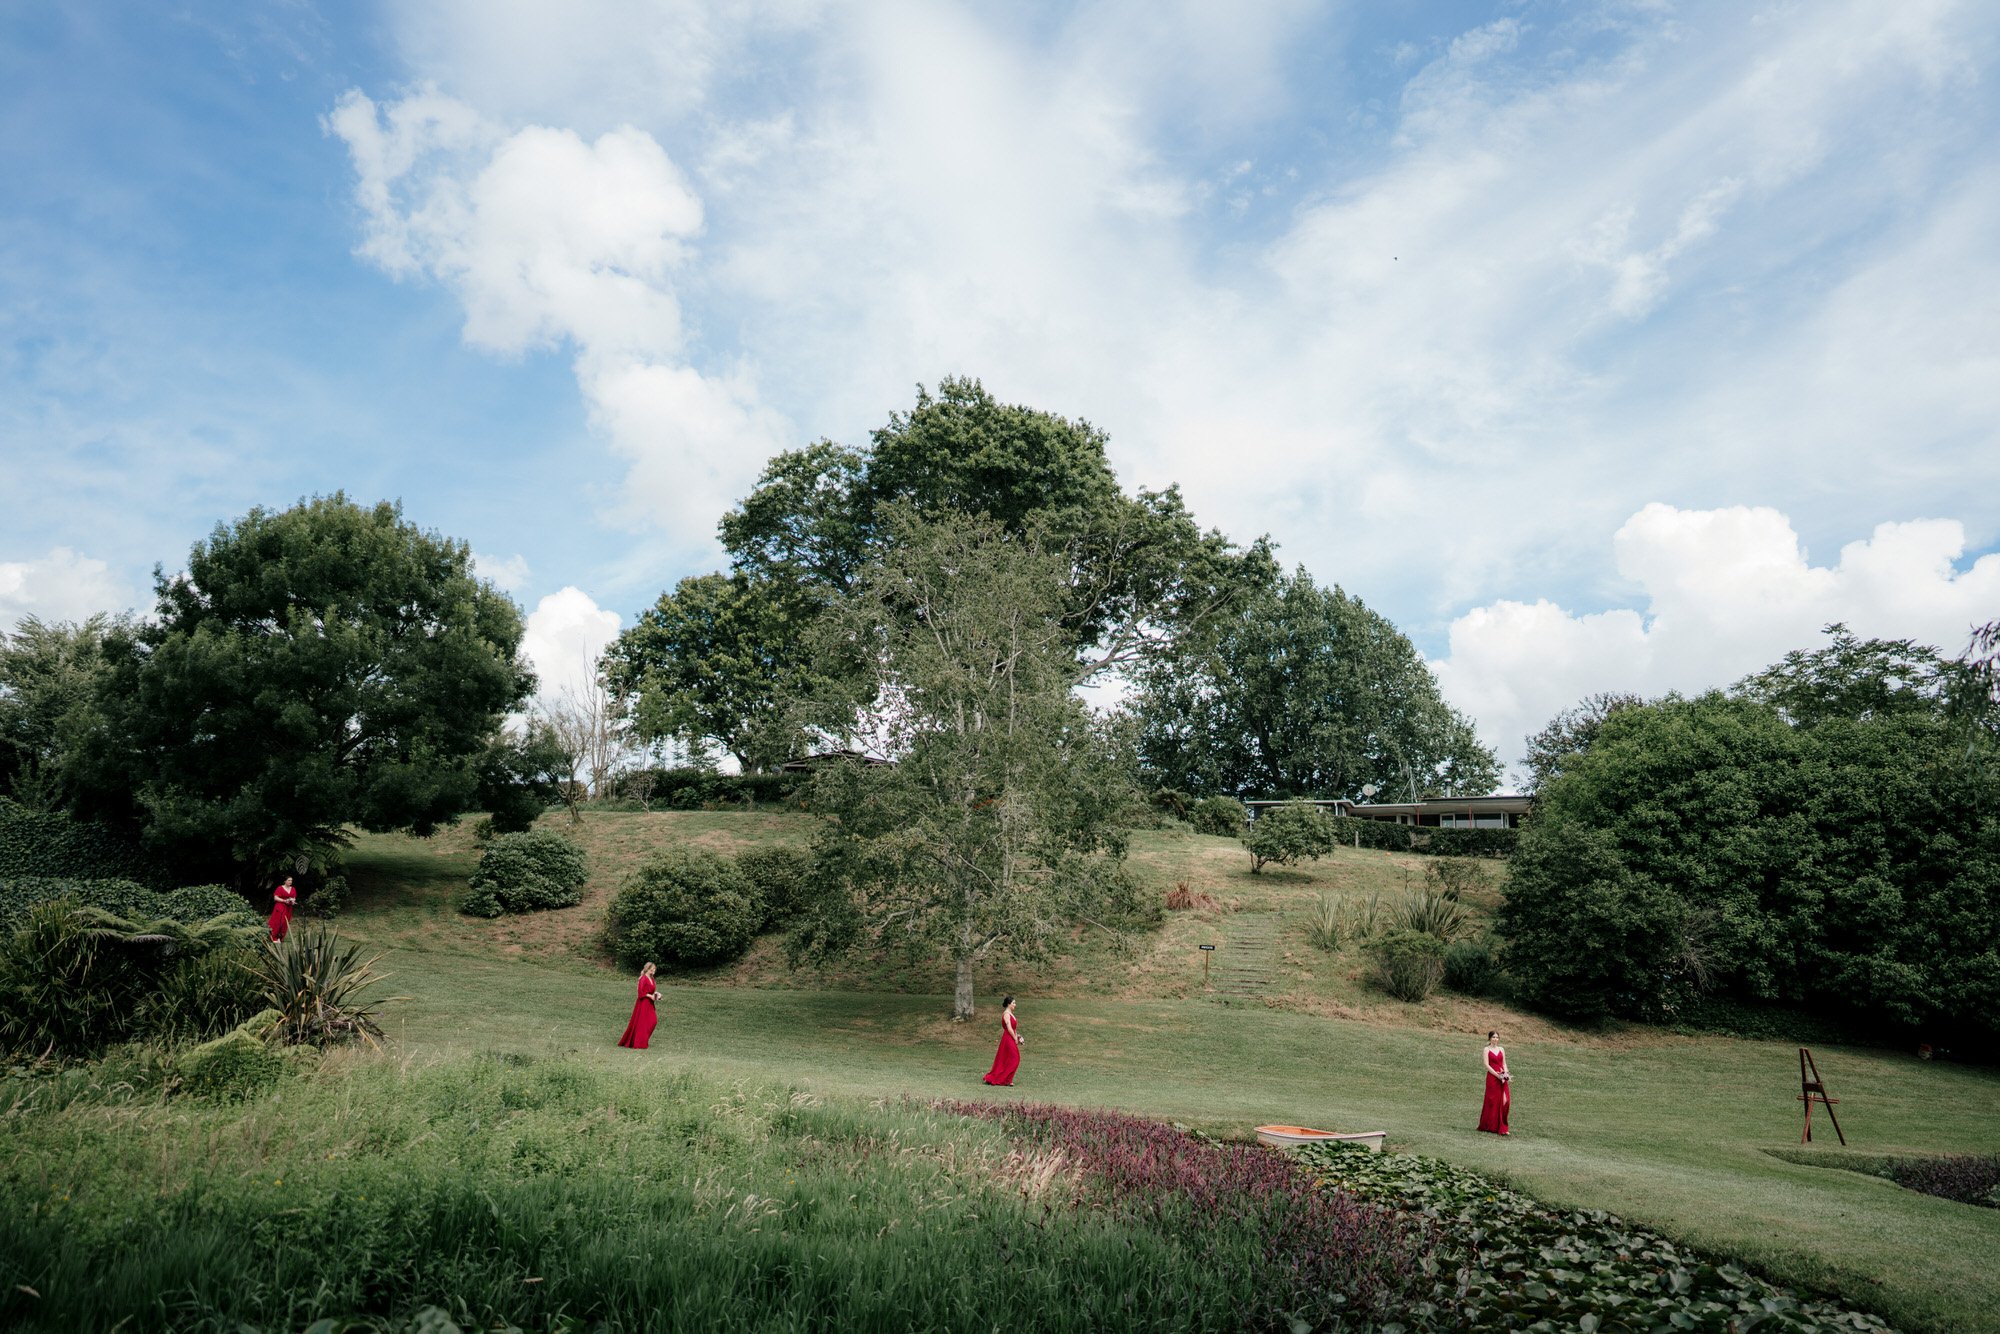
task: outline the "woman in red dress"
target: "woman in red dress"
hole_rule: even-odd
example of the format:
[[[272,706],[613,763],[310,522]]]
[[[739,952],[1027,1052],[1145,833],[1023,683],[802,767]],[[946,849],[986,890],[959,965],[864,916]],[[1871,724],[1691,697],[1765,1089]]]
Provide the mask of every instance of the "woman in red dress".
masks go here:
[[[1498,1042],[1497,1032],[1489,1031],[1484,1057],[1486,1077],[1486,1092],[1477,1130],[1506,1135],[1510,1134],[1508,1122],[1511,1100],[1511,1077],[1504,1050]]]
[[[637,998],[627,1026],[617,1045],[628,1048],[646,1049],[657,1022],[655,997],[658,990],[654,981],[655,965],[649,961],[643,967],[639,976]]]
[[[1003,999],[1003,1027],[995,1061],[983,1080],[988,1085],[1010,1087],[1020,1064],[1020,1047],[1014,997],[1008,996]]]
[[[274,907],[268,919],[269,934],[272,941],[282,941],[287,935],[296,898],[296,893],[291,877],[286,877],[282,884],[274,892]]]

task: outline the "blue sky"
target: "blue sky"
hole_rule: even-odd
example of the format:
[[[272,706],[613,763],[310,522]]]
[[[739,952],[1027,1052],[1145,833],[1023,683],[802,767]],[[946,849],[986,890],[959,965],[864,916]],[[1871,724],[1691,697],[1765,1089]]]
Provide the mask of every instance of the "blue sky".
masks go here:
[[[713,522],[773,451],[827,436],[854,442],[941,374],[978,374],[999,394],[1103,425],[1128,483],[1181,482],[1201,517],[1245,538],[1265,530],[1324,581],[1343,583],[1405,626],[1500,749],[1587,691],[1720,685],[1807,641],[1825,620],[1959,647],[1969,624],[2000,614],[2000,9],[1984,3],[1225,4],[1128,0],[1086,4],[495,2],[251,4],[11,6],[0,23],[0,623],[142,604],[154,563],[172,569],[215,522],[322,491],[402,499],[411,518],[471,542],[485,569],[533,613],[532,649],[557,678],[678,577],[714,566]]]

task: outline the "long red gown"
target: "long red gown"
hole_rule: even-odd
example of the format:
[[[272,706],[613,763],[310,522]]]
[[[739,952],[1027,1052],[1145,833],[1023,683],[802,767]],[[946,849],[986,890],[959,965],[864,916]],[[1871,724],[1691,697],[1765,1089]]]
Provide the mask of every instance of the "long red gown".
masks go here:
[[[274,907],[268,919],[268,924],[271,941],[282,941],[288,933],[293,907],[296,900],[296,892],[281,884],[274,893]]]
[[[1010,1016],[1003,1020],[1003,1029],[994,1063],[983,1079],[986,1084],[996,1086],[1011,1086],[1020,1064],[1020,1050],[1014,1022]]]
[[[657,1022],[655,996],[657,989],[651,977],[642,976],[639,980],[637,998],[628,1024],[617,1046],[638,1049],[646,1049]]]
[[[1484,1101],[1477,1130],[1506,1135],[1510,1134],[1508,1122],[1511,1102],[1511,1082],[1500,1077],[1500,1072],[1505,1066],[1504,1050],[1488,1049],[1485,1054],[1488,1068]]]

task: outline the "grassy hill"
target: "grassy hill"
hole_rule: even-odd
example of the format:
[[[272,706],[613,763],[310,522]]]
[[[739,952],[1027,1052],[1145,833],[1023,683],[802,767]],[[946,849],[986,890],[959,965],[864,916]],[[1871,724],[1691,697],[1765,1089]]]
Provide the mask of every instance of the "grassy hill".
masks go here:
[[[1221,900],[1223,911],[1174,913],[1122,953],[1093,932],[1047,969],[999,963],[979,976],[983,1004],[1005,989],[1020,993],[1027,1058],[1016,1094],[1063,1103],[1131,1109],[1236,1136],[1268,1120],[1390,1132],[1392,1146],[1435,1154],[1506,1178],[1555,1204],[1613,1210],[1702,1246],[1746,1258],[1781,1280],[1823,1289],[1917,1329],[2000,1329],[2000,1213],[1920,1196],[1870,1177],[1773,1156],[1798,1142],[1796,1051],[1789,1045],[1679,1036],[1640,1027],[1580,1033],[1482,1001],[1446,996],[1408,1007],[1372,989],[1352,948],[1329,956],[1306,943],[1309,914],[1323,892],[1358,902],[1420,881],[1422,859],[1346,849],[1308,869],[1248,874],[1249,858],[1231,841],[1158,830],[1134,836],[1133,869],[1159,893],[1180,883]],[[610,1071],[640,1062],[663,1078],[712,1077],[824,1096],[987,1096],[977,1077],[992,1053],[991,1023],[951,1024],[944,968],[868,958],[832,970],[790,972],[769,938],[737,966],[669,979],[655,1051],[636,1055],[611,1046],[630,1006],[631,981],[608,967],[593,936],[622,874],[652,848],[672,841],[725,849],[810,836],[809,823],[781,813],[590,814],[575,832],[589,850],[593,875],[580,908],[490,922],[457,916],[448,901],[477,858],[465,830],[424,841],[366,836],[353,851],[354,904],[341,928],[380,947],[404,1001],[391,1024],[402,1051],[437,1054],[509,1051]],[[1819,1163],[1867,1153],[1991,1152],[2000,1147],[2000,1078],[1990,1071],[1921,1062],[1906,1053],[1818,1048],[1854,1149],[1814,1146]],[[1275,923],[1268,995],[1224,1004],[1202,990],[1198,942],[1226,940],[1234,922],[1265,914]],[[1476,1135],[1480,1039],[1489,1025],[1504,1030],[1518,1081],[1514,1138]]]
[[[1344,848],[1308,866],[1250,872],[1250,858],[1236,841],[1177,830],[1134,832],[1128,863],[1133,876],[1161,899],[1178,884],[1218,901],[1218,909],[1168,913],[1160,928],[1121,940],[1079,928],[1059,958],[1044,966],[1026,966],[1000,957],[980,967],[977,982],[982,999],[1008,992],[1045,997],[1168,998],[1204,995],[1202,943],[1217,945],[1213,965],[1241,963],[1237,941],[1254,922],[1256,944],[1245,945],[1268,984],[1236,1002],[1332,1017],[1371,1018],[1461,1033],[1504,1024],[1550,1037],[1559,1030],[1490,1002],[1442,993],[1420,1007],[1394,1001],[1366,982],[1367,962],[1351,944],[1331,955],[1310,944],[1307,931],[1322,894],[1363,909],[1372,898],[1387,902],[1422,884],[1427,858]],[[573,836],[586,850],[591,873],[578,908],[489,920],[458,915],[450,901],[477,863],[478,847],[466,825],[422,841],[401,835],[359,835],[348,859],[353,906],[342,916],[342,930],[383,946],[612,966],[598,939],[608,901],[630,870],[657,848],[681,844],[732,853],[759,843],[810,841],[814,825],[798,814],[734,812],[587,812],[579,825],[555,815],[539,826]],[[790,969],[776,934],[761,939],[742,962],[681,977],[709,985],[949,994],[950,972],[942,964],[889,957],[857,958],[829,968]],[[1495,876],[1495,890],[1470,904],[1481,924],[1497,904],[1502,863],[1482,863]],[[1208,993],[1232,999],[1212,984]]]

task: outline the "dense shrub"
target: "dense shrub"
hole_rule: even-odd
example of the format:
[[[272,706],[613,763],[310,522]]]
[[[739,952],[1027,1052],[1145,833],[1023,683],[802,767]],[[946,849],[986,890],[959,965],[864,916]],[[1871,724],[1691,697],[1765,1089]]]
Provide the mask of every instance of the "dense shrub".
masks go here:
[[[1578,1018],[1610,1014],[1681,1023],[1707,996],[1889,1023],[1974,1047],[2000,1040],[2000,765],[1984,733],[1957,728],[1949,717],[1907,710],[1793,723],[1765,702],[1714,694],[1622,709],[1538,796],[1538,813],[1513,861],[1498,926],[1508,942],[1509,969],[1532,1004]]]
[[[1493,996],[1501,989],[1501,971],[1493,943],[1489,938],[1455,941],[1446,949],[1442,979],[1445,986],[1455,992],[1470,996]]]
[[[765,921],[765,906],[731,861],[709,852],[672,848],[655,856],[631,875],[613,899],[607,919],[607,939],[615,955],[628,967],[636,968],[646,962],[699,966],[729,961],[742,955]]]
[[[689,810],[772,805],[797,806],[812,777],[801,773],[759,773],[725,774],[702,768],[680,767],[645,770],[620,776],[614,797],[643,800],[651,808]]]
[[[232,890],[216,885],[191,886],[159,891],[134,881],[121,879],[75,879],[40,877],[0,878],[0,928],[21,922],[35,905],[63,900],[78,906],[98,908],[122,917],[143,919],[160,918],[186,923],[203,921],[222,914],[240,914],[248,921],[256,916],[248,903]]]
[[[78,820],[64,814],[33,810],[0,796],[0,879],[25,876],[78,879],[116,879],[152,883],[159,875],[156,862],[145,855],[132,834],[106,824]]]
[[[1242,802],[1231,796],[1212,796],[1195,803],[1186,817],[1189,823],[1198,833],[1229,838],[1241,837],[1246,831],[1248,820],[1247,811]]]
[[[258,930],[247,918],[232,914],[189,925],[158,919],[134,921],[65,900],[39,903],[0,937],[0,1048],[78,1057],[129,1039],[208,1037],[240,1020],[248,991],[236,973],[255,952],[250,942]]]
[[[2000,1155],[1956,1155],[1937,1157],[1896,1159],[1886,1174],[1901,1185],[1920,1192],[1963,1203],[2000,1208]]]
[[[1187,820],[1198,799],[1186,792],[1170,787],[1160,787],[1149,792],[1146,797],[1147,804],[1163,815],[1175,820]]]
[[[1322,810],[1308,802],[1289,802],[1283,805],[1265,808],[1242,837],[1242,842],[1253,858],[1253,873],[1259,872],[1267,864],[1289,865],[1326,855],[1335,847],[1333,821]]]
[[[1397,999],[1413,1003],[1427,1000],[1444,978],[1446,943],[1435,935],[1398,926],[1385,931],[1368,942],[1366,948],[1375,966],[1374,975],[1378,985]]]
[[[762,845],[746,850],[735,858],[735,870],[749,890],[763,904],[766,927],[787,921],[801,908],[813,884],[817,865],[816,859],[808,849],[783,845]]]
[[[1553,1209],[1481,1175],[1438,1160],[1405,1154],[1376,1154],[1351,1146],[1313,1146],[1298,1151],[1301,1160],[1331,1191],[1406,1213],[1435,1247],[1420,1306],[1427,1318],[1420,1327],[1474,1332],[1530,1330],[1655,1330],[1888,1331],[1888,1325],[1872,1316],[1810,1299],[1601,1211]]]
[[[275,1083],[285,1069],[285,1060],[264,1042],[239,1029],[195,1047],[180,1056],[176,1063],[184,1092],[221,1101],[242,1101]]]
[[[205,1038],[233,1028],[264,1007],[266,1000],[258,969],[260,949],[253,940],[236,940],[172,960],[161,971],[157,983],[134,1004],[134,1032],[150,1040],[178,1041]]]
[[[460,910],[471,915],[487,917],[574,906],[581,902],[581,889],[588,876],[584,852],[575,842],[559,834],[543,831],[499,834],[489,842],[459,901]]]

